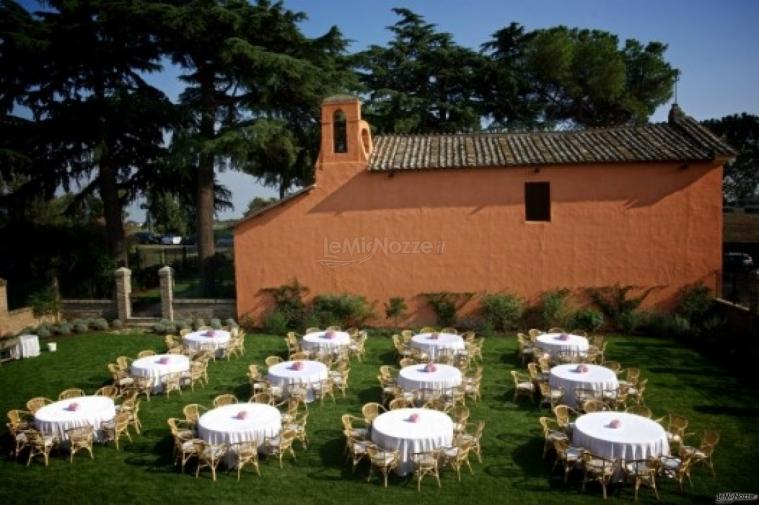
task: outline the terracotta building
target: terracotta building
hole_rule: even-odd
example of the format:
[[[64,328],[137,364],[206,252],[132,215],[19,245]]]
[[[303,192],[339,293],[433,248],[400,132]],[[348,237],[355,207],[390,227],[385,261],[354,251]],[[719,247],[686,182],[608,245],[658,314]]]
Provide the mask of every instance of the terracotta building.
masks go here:
[[[684,285],[699,282],[716,289],[722,261],[722,165],[735,152],[674,105],[667,123],[591,130],[552,132],[371,136],[370,126],[361,119],[361,103],[352,96],[335,96],[323,101],[321,119],[321,149],[315,172],[315,183],[239,222],[234,233],[238,316],[257,319],[273,306],[270,296],[261,290],[297,280],[310,289],[310,296],[323,293],[354,293],[377,303],[377,324],[385,321],[380,306],[391,297],[404,297],[409,307],[409,324],[435,320],[423,292],[510,292],[534,301],[543,291],[564,287],[580,292],[585,288],[624,284],[652,290],[644,303],[664,308],[671,305]]]

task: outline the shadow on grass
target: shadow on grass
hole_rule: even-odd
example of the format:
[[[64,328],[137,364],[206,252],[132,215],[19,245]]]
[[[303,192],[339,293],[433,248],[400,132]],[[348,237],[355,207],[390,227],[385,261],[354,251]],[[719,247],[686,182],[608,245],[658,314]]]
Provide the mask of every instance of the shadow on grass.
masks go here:
[[[716,406],[704,405],[697,405],[692,408],[698,412],[713,415],[738,417],[759,418],[759,408],[755,407],[741,407],[717,405]]]
[[[373,387],[366,388],[358,392],[358,398],[362,404],[370,402],[381,402],[381,391],[378,385]]]

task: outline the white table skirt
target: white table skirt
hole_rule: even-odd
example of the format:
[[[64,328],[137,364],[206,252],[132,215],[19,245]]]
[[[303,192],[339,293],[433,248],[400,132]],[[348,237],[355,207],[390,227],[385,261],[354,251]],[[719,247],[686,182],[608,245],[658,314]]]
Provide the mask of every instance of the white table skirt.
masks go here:
[[[325,338],[326,331],[311,332],[303,336],[301,344],[304,350],[322,352],[327,352],[331,353],[338,352],[343,347],[349,346],[351,342],[350,335],[346,332],[334,332],[333,338]]]
[[[588,339],[579,335],[567,334],[568,340],[562,340],[559,333],[546,333],[536,337],[536,345],[553,357],[565,352],[581,356],[586,356],[589,346]]]
[[[405,367],[400,370],[397,382],[400,387],[407,391],[431,389],[437,391],[448,391],[460,385],[462,381],[462,376],[461,371],[451,365],[435,364],[437,370],[433,372],[426,372],[424,363]]]
[[[231,338],[230,332],[223,330],[211,330],[214,336],[208,336],[209,331],[204,330],[190,333],[183,336],[183,342],[190,351],[197,352],[204,349],[213,350],[217,356],[221,356],[226,348]]]
[[[214,445],[218,445],[223,443],[232,444],[243,442],[255,442],[260,449],[263,445],[265,438],[277,436],[281,430],[281,413],[274,407],[269,405],[253,403],[241,403],[222,406],[214,409],[203,414],[198,421],[198,437]],[[235,461],[235,455],[230,452],[223,461],[229,466],[233,465]],[[244,420],[235,418],[242,411],[247,412],[247,416]]]
[[[562,387],[565,392],[564,403],[572,407],[576,407],[575,390],[578,388],[590,389],[597,392],[601,395],[603,391],[616,391],[619,386],[617,376],[611,369],[596,365],[584,365],[588,367],[588,372],[580,372],[576,371],[578,364],[565,364],[552,367],[550,371],[549,382],[550,386],[556,388]]]
[[[163,389],[162,385],[164,376],[173,373],[180,373],[189,371],[190,365],[190,361],[188,357],[180,354],[161,354],[137,359],[131,363],[130,371],[133,376],[148,377],[152,379],[154,392],[159,392]],[[168,359],[168,363],[164,364],[158,362],[163,358]]]
[[[11,357],[15,359],[34,357],[40,356],[40,349],[39,340],[37,335],[20,335],[18,338],[18,343],[11,350]]]
[[[99,432],[101,423],[111,421],[116,415],[115,405],[112,399],[104,396],[85,396],[59,401],[42,407],[34,415],[37,429],[44,434],[57,436],[62,440],[67,439],[65,431],[72,428],[87,426],[92,426],[95,430],[95,440],[103,438]],[[78,408],[75,412],[66,409],[73,403],[78,404]]]
[[[306,390],[306,401],[313,401],[313,394],[312,385],[320,382],[328,378],[328,370],[327,366],[320,362],[311,360],[302,360],[302,370],[295,370],[291,368],[295,362],[291,361],[286,361],[273,366],[268,369],[268,377],[273,386],[281,386],[285,397],[286,397],[291,386],[303,386]]]
[[[397,470],[398,475],[407,475],[413,471],[412,454],[420,452],[427,452],[443,446],[451,446],[453,438],[453,422],[447,414],[432,409],[398,409],[381,414],[372,422],[371,437],[372,441],[380,447],[386,450],[399,450],[400,456],[400,464]],[[418,422],[414,423],[408,420],[413,413],[419,416]]]
[[[432,333],[423,333],[412,336],[410,345],[421,350],[429,355],[433,359],[435,359],[440,349],[449,349],[455,351],[465,350],[465,344],[463,339],[460,335],[448,333],[438,333],[436,339],[430,338]]]
[[[572,437],[573,446],[583,447],[595,455],[610,459],[638,460],[669,454],[669,446],[664,428],[653,420],[633,414],[621,412],[595,412],[578,417],[575,422]],[[622,423],[619,428],[611,428],[608,423],[617,418]]]

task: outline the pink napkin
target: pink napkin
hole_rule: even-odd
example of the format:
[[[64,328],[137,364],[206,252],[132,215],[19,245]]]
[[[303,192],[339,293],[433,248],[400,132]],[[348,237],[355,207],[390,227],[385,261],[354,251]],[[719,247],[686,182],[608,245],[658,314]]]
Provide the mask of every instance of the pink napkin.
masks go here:
[[[303,363],[300,361],[295,361],[290,367],[291,370],[302,370],[303,368]]]
[[[437,371],[437,368],[435,364],[433,363],[429,363],[425,366],[424,371],[427,372],[433,372]]]
[[[439,338],[439,334],[436,332],[432,332],[428,338],[428,339],[432,340],[436,340]]]
[[[66,410],[73,412],[77,411],[79,407],[79,404],[75,402],[72,402],[65,407]]]
[[[609,423],[609,427],[615,429],[621,427],[621,421],[618,419],[614,419]]]
[[[585,373],[589,371],[589,367],[587,365],[581,364],[577,366],[575,370],[579,373]]]
[[[565,341],[569,340],[569,335],[561,333],[557,338],[558,340]]]
[[[169,358],[167,357],[162,357],[155,362],[159,364],[165,365],[169,363]]]
[[[207,330],[203,335],[203,336],[208,337],[213,337],[215,336],[215,332],[212,330]]]
[[[242,410],[238,412],[234,417],[239,420],[244,420],[247,418],[248,414],[248,412],[244,410]]]
[[[408,419],[409,422],[416,423],[419,421],[419,415],[415,413],[411,415],[410,415]]]
[[[335,337],[335,332],[332,330],[327,330],[324,334],[324,338],[329,339],[331,339]]]

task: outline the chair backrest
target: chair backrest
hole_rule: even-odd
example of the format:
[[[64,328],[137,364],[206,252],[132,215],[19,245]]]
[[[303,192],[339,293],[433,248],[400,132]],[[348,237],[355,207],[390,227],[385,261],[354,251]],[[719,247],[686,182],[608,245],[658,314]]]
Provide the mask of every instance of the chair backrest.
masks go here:
[[[550,373],[551,364],[550,363],[550,358],[547,356],[540,356],[538,359],[538,365],[540,366],[541,372],[546,373]]]
[[[122,370],[128,370],[129,368],[129,363],[130,359],[126,356],[120,356],[116,358],[116,360],[117,366]]]
[[[637,415],[644,417],[650,418],[652,417],[652,413],[651,409],[644,405],[631,405],[625,409],[625,412]]]
[[[284,361],[281,357],[272,355],[273,356],[269,356],[265,359],[265,363],[267,367],[271,367]]]
[[[553,328],[549,328],[548,333],[566,333],[566,332],[563,328],[557,327],[551,327]]]
[[[700,447],[704,452],[708,452],[708,456],[714,448],[719,442],[720,438],[719,432],[712,430],[704,430],[703,435],[701,441]],[[706,449],[707,451],[703,450]]]
[[[53,401],[47,398],[43,397],[35,397],[26,402],[26,406],[28,411],[35,413],[41,408],[48,404],[53,403]]]
[[[531,362],[527,364],[527,366],[528,372],[531,378],[534,379],[538,379],[540,375],[539,373],[539,369],[537,364],[533,362]]]
[[[82,444],[91,443],[94,435],[94,431],[93,426],[81,426],[67,429],[65,431],[71,444]]]
[[[375,402],[370,402],[362,405],[362,414],[364,418],[367,423],[371,423],[381,412],[385,411],[384,407],[380,404]]]
[[[194,403],[192,404],[188,404],[183,407],[183,414],[187,422],[193,425],[197,423],[200,416],[201,405]]]
[[[307,352],[295,352],[290,355],[289,359],[292,361],[301,360],[305,360],[309,359],[309,356]]]
[[[639,378],[640,374],[640,369],[636,367],[628,367],[627,370],[626,376],[626,380],[628,383],[635,384]]]
[[[249,401],[253,403],[268,404],[272,404],[273,400],[272,396],[268,393],[264,392],[254,394]]]
[[[605,367],[615,372],[615,373],[619,373],[621,370],[621,363],[617,361],[607,361],[604,363],[604,367]]]
[[[140,358],[148,357],[156,355],[155,354],[155,352],[151,350],[143,350],[138,353],[137,357]]]
[[[454,405],[449,411],[449,416],[455,421],[462,424],[466,423],[470,415],[470,411],[468,407],[464,405]]]
[[[388,406],[390,410],[395,410],[410,407],[409,403],[406,399],[402,397],[399,397],[394,399],[389,402]]]
[[[416,364],[416,360],[412,358],[404,358],[399,361],[400,368],[404,368],[410,366],[412,366]]]
[[[105,396],[114,399],[118,396],[118,389],[114,386],[103,386],[94,393],[95,396]]]
[[[594,399],[589,399],[583,403],[583,409],[586,413],[599,412],[607,410],[606,404],[600,400]]]
[[[77,388],[70,388],[65,390],[60,393],[58,399],[61,400],[85,396],[84,390]]]
[[[558,425],[562,427],[567,427],[570,422],[570,408],[566,405],[556,405],[553,409]]]
[[[232,394],[223,394],[215,397],[213,401],[214,407],[218,407],[238,403],[237,398]]]

